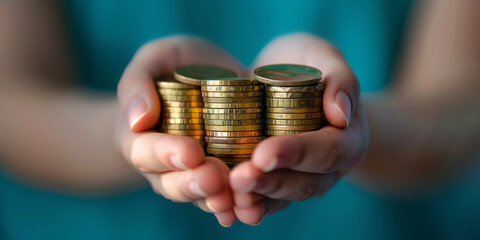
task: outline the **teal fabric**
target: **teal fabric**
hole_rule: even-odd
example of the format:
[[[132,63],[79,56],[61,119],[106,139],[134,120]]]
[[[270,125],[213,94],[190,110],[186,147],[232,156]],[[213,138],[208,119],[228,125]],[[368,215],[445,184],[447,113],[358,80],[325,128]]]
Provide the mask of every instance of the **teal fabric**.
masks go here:
[[[228,229],[222,228],[212,215],[204,213],[189,204],[176,204],[157,196],[148,188],[126,194],[104,198],[85,198],[69,196],[38,189],[20,182],[4,173],[0,175],[0,239],[275,239],[480,239],[480,231],[477,226],[480,213],[480,176],[480,166],[460,180],[436,194],[416,199],[389,198],[373,194],[342,181],[323,198],[294,203],[287,209],[272,216],[266,217],[260,226],[252,227],[237,223]],[[229,50],[248,66],[265,44],[279,35],[300,31],[310,32],[328,39],[342,50],[359,78],[363,91],[374,91],[382,88],[387,84],[398,49],[403,29],[411,3],[407,1],[357,0],[332,1],[318,0],[287,1],[281,0],[260,1],[246,0],[240,1],[210,0],[202,1],[174,0],[158,1],[71,0],[66,2],[66,9],[78,62],[79,73],[86,86],[101,90],[114,91],[122,71],[138,47],[150,40],[173,34],[191,34],[207,38]]]

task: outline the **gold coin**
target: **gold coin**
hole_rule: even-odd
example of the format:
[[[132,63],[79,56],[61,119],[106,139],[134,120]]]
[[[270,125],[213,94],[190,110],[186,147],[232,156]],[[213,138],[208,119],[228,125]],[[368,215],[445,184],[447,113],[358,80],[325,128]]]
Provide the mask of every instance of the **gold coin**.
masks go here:
[[[257,80],[253,78],[223,78],[219,79],[215,79],[211,80],[211,79],[202,80],[201,85],[204,86],[243,86],[254,85],[259,84]]]
[[[259,97],[263,96],[263,91],[257,91],[247,92],[243,91],[237,92],[205,92],[205,91],[201,93],[203,97],[218,98],[222,98],[241,97]]]
[[[163,89],[198,89],[199,87],[194,85],[182,83],[177,81],[178,80],[173,79],[173,77],[167,76],[168,77],[163,77],[156,81],[157,87]]]
[[[254,148],[259,144],[257,143],[239,144],[230,144],[212,143],[207,143],[207,147],[212,148],[237,149],[247,149]]]
[[[261,97],[255,97],[247,98],[243,97],[233,98],[216,98],[204,97],[204,102],[207,103],[244,103],[259,102],[263,102],[263,98]]]
[[[201,90],[199,89],[162,89],[158,89],[158,91],[161,95],[178,96],[201,96]]]
[[[230,163],[224,162],[230,170],[234,169],[237,164]]]
[[[202,118],[203,116],[203,114],[199,112],[188,113],[180,112],[166,112],[162,114],[163,119],[164,118]]]
[[[322,107],[318,106],[320,107],[297,108],[280,108],[266,107],[266,110],[268,116],[268,113],[283,113],[287,114],[300,113],[321,113],[322,111]]]
[[[261,119],[262,117],[262,113],[242,114],[209,114],[205,113],[204,112],[203,117],[206,121],[207,119],[216,120],[237,120],[256,119]]]
[[[254,143],[258,143],[264,139],[266,137],[261,136],[251,137],[212,137],[206,136],[205,139],[206,142],[213,143],[233,144],[239,144]]]
[[[164,123],[173,124],[201,124],[204,122],[203,118],[166,118],[162,119],[163,124]]]
[[[222,157],[221,160],[225,162],[227,164],[235,164],[233,165],[245,162],[250,160],[250,158],[246,158],[232,157]]]
[[[206,132],[205,130],[206,136],[213,137],[248,137],[263,136],[263,131],[234,131],[213,131],[207,130]]]
[[[261,108],[250,108],[232,109],[222,109],[208,108],[204,108],[203,111],[206,114],[230,114],[234,115],[235,114],[248,114],[261,113],[263,109]]]
[[[319,118],[309,119],[271,119],[270,118],[266,119],[266,121],[267,124],[278,125],[288,125],[292,126],[307,125],[321,124],[323,123],[323,119]]]
[[[314,107],[318,107],[322,106],[322,99],[320,98],[313,98],[293,99],[271,98],[267,98],[265,99],[266,107],[271,107],[292,108],[299,108]]]
[[[232,78],[236,77],[236,73],[230,70],[221,67],[205,65],[188,65],[186,66],[182,66],[175,69],[174,76],[175,79],[181,82],[194,85],[201,85],[201,80],[208,79],[215,79]]]
[[[318,119],[323,118],[323,113],[319,112],[315,112],[317,113],[266,113],[266,118],[269,119],[282,119],[293,120],[300,119],[298,120],[309,119]]]
[[[196,107],[203,107],[203,102],[192,102],[194,101],[189,102],[171,101],[163,101],[162,104],[163,106],[170,107],[189,107],[187,108]]]
[[[202,124],[161,124],[160,127],[161,130],[202,130],[204,129],[204,125]]]
[[[259,125],[254,125],[236,126],[219,126],[209,125],[205,125],[205,130],[212,131],[230,131],[234,132],[241,131],[254,131],[261,130],[263,129],[263,125]]]
[[[223,159],[222,157],[223,162],[231,169],[232,169],[239,164],[247,161],[251,159],[249,158],[227,158]]]
[[[325,83],[321,82],[319,83],[314,85],[306,86],[299,86],[291,87],[277,86],[267,85],[266,87],[266,91],[269,92],[274,92],[293,93],[298,93],[317,92],[323,92],[324,88],[324,84]]]
[[[263,124],[263,119],[256,119],[236,120],[219,120],[205,119],[204,121],[205,125],[227,126],[239,126],[252,125]]]
[[[311,131],[307,131],[285,130],[268,130],[267,128],[266,133],[269,136],[278,136],[289,135],[293,135],[309,132]]]
[[[261,82],[268,84],[282,86],[300,86],[313,84],[317,83],[321,80],[322,76],[322,72],[315,68],[307,66],[302,65],[288,64],[276,64],[274,65],[268,65],[259,67],[254,70],[254,74],[256,79]]]
[[[250,159],[251,158],[251,154],[215,154],[214,156],[222,159],[225,158],[246,158]]]
[[[197,136],[193,135],[195,136],[188,136],[191,137],[200,142],[203,142],[204,140],[204,136],[203,135]]]
[[[205,132],[204,130],[173,130],[167,129],[162,131],[165,133],[166,133],[174,135],[191,136],[202,136],[206,133]]]
[[[201,113],[203,112],[203,108],[201,107],[192,107],[186,108],[188,107],[169,107],[163,106],[161,110],[162,110],[162,112],[167,114],[168,113]]]
[[[207,147],[206,152],[212,154],[252,154],[255,149],[254,148],[246,149],[229,149],[217,148],[213,148]]]
[[[249,86],[201,86],[201,90],[205,92],[247,92],[258,91],[262,91],[264,87],[264,85],[251,85]]]
[[[263,103],[264,102],[249,102],[247,103],[205,103],[204,106],[206,108],[218,108],[222,109],[229,108],[258,108],[262,107]]]
[[[275,98],[286,98],[290,99],[301,98],[316,98],[321,97],[323,96],[323,92],[318,91],[312,92],[299,92],[301,93],[295,92],[270,92],[268,91],[264,94],[266,94],[266,97]]]
[[[267,130],[302,130],[300,131],[309,130],[317,130],[321,128],[321,124],[304,125],[300,126],[279,125],[273,125],[269,124],[265,126]]]
[[[161,102],[162,101],[170,101],[189,102],[201,102],[203,101],[203,97],[199,95],[184,96],[166,95],[160,95]]]

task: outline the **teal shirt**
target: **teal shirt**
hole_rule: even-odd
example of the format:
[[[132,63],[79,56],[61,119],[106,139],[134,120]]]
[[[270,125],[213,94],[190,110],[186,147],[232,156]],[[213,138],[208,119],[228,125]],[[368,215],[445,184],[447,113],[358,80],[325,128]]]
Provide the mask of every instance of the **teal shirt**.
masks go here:
[[[431,196],[413,199],[394,198],[375,195],[342,181],[322,198],[293,203],[288,209],[266,217],[260,226],[252,227],[237,223],[227,229],[220,226],[211,214],[204,213],[190,204],[173,203],[155,194],[148,188],[126,194],[104,198],[83,198],[64,195],[37,189],[16,181],[4,174],[0,178],[0,239],[212,239],[424,239],[480,239],[478,220],[480,216],[480,177],[476,174],[469,174],[449,187]],[[342,50],[358,77],[363,91],[373,91],[383,88],[388,82],[397,53],[410,6],[410,1],[356,0],[333,1],[319,0],[286,1],[282,0],[272,1],[228,1],[222,0],[200,1],[178,0],[155,1],[67,0],[66,9],[75,51],[78,57],[78,69],[86,86],[107,91],[114,91],[121,74],[136,50],[147,41],[173,34],[191,34],[206,38],[226,48],[247,65],[251,64],[259,51],[271,40],[280,35],[300,31],[314,33],[332,42]],[[478,167],[471,172],[480,173]]]

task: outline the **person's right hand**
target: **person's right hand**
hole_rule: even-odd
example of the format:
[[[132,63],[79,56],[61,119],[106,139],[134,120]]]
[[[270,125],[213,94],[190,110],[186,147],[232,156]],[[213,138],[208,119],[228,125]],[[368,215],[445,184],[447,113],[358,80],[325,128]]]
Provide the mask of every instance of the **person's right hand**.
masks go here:
[[[160,114],[160,104],[155,85],[154,79],[163,75],[172,74],[175,68],[182,65],[195,64],[209,64],[223,67],[236,71],[240,76],[244,68],[232,56],[222,49],[204,40],[195,37],[171,37],[148,43],[140,49],[127,67],[119,83],[117,93],[122,112],[117,125],[116,140],[121,151],[130,164],[143,174],[150,183],[154,191],[175,202],[192,202],[206,212],[214,213],[222,226],[229,226],[237,220],[233,210],[234,204],[228,181],[229,168],[220,160],[212,157],[206,157],[200,144],[191,137],[170,135],[148,130],[155,126]]]

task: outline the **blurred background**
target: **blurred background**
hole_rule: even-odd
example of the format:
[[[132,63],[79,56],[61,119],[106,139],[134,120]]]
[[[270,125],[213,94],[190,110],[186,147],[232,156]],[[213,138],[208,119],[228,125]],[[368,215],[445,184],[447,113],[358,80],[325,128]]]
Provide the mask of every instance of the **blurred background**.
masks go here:
[[[294,32],[309,32],[327,39],[341,50],[357,75],[364,93],[375,93],[390,86],[402,53],[411,18],[417,5],[414,1],[402,0],[331,1],[327,0],[275,1],[225,1],[219,0],[197,1],[178,0],[150,1],[77,0],[53,1],[4,1],[0,3],[1,79],[3,91],[0,97],[4,120],[0,140],[0,239],[154,239],[163,238],[186,239],[306,239],[314,238],[329,239],[480,239],[479,219],[480,213],[480,152],[477,147],[476,154],[460,157],[472,159],[473,164],[454,177],[420,193],[412,194],[387,194],[367,189],[349,181],[342,181],[325,196],[319,199],[293,203],[289,208],[265,219],[261,225],[253,227],[237,223],[227,229],[222,228],[213,216],[202,212],[190,204],[173,203],[157,195],[147,186],[129,185],[123,189],[97,194],[87,194],[62,190],[30,177],[28,172],[13,168],[8,159],[22,159],[22,168],[29,169],[41,168],[32,154],[38,151],[61,151],[62,145],[48,145],[54,149],[35,148],[35,139],[64,138],[64,142],[75,142],[76,136],[62,130],[63,134],[50,134],[47,127],[41,126],[43,112],[30,102],[31,108],[23,108],[20,99],[34,88],[50,88],[44,95],[55,99],[54,89],[65,86],[75,94],[81,90],[91,94],[90,103],[96,105],[95,101],[114,100],[116,86],[124,69],[138,48],[148,41],[175,34],[185,34],[203,37],[227,49],[245,65],[251,65],[257,55],[268,42],[279,36]],[[72,108],[62,113],[60,106],[51,111],[59,120],[56,129],[69,129],[69,111],[89,119],[91,113],[82,108]],[[88,166],[69,165],[67,170],[58,165],[47,174],[67,177],[77,171],[95,169],[96,159],[85,158]],[[53,34],[58,34],[63,44],[48,41]],[[40,61],[23,70],[22,63],[31,64],[35,59]],[[51,81],[42,81],[53,73],[56,77]],[[26,91],[7,91],[8,86]],[[89,146],[76,145],[84,151],[89,151]],[[52,60],[61,55],[63,60],[58,63]],[[29,110],[34,116],[22,113]]]

